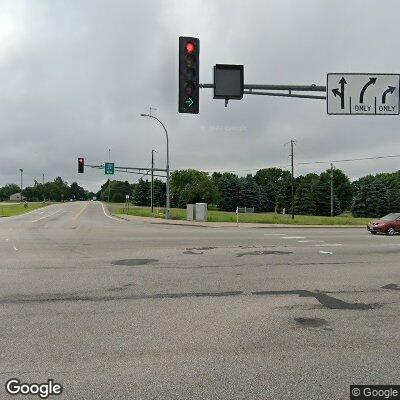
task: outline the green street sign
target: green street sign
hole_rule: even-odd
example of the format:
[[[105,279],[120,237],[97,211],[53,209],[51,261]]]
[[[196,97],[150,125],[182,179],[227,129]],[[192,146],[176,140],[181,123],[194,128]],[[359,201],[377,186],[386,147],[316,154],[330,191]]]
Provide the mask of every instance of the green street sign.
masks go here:
[[[185,101],[186,106],[188,107],[192,107],[194,103],[194,101],[192,97],[187,97]]]
[[[114,163],[106,163],[104,164],[105,168],[105,174],[108,175],[113,175],[114,173]]]

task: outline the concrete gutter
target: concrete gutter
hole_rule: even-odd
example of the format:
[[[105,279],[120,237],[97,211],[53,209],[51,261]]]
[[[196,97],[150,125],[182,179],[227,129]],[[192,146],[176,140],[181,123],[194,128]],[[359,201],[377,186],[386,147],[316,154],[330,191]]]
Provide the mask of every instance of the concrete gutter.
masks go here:
[[[366,225],[308,225],[286,224],[249,223],[241,223],[237,224],[233,222],[200,222],[181,220],[167,220],[163,218],[159,218],[135,216],[123,214],[113,214],[113,216],[127,221],[145,223],[156,224],[173,225],[188,226],[201,227],[224,228],[259,228],[263,229],[276,228],[358,228],[356,229],[366,228]]]

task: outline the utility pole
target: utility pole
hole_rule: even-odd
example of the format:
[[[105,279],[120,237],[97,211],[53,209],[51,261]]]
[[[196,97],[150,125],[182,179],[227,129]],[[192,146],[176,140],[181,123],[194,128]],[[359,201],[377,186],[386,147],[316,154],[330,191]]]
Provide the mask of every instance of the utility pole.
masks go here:
[[[291,201],[292,215],[292,219],[294,219],[294,145],[295,141],[293,139],[290,141],[291,147]]]
[[[22,203],[22,198],[23,182],[23,169],[20,169],[20,180],[21,196],[21,201]]]
[[[151,154],[151,192],[151,211],[153,214],[154,204],[154,166],[154,152],[156,152],[156,150],[152,149]]]
[[[45,198],[44,189],[45,177],[43,172],[42,175],[42,183],[43,187],[42,185],[43,195],[43,201],[45,204]]]
[[[110,179],[108,179],[108,203],[110,203]],[[111,149],[108,149],[108,153],[109,163],[110,161],[110,155]]]
[[[331,165],[330,183],[331,199],[331,217],[335,216],[334,215],[334,197],[333,180],[333,175],[334,167],[332,162]]]

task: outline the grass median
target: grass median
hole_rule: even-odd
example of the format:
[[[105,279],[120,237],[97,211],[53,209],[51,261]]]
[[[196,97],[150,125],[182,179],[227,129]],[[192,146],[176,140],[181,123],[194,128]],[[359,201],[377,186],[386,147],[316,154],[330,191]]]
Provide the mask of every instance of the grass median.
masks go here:
[[[356,218],[350,215],[343,215],[334,217],[316,216],[299,215],[292,219],[290,215],[284,215],[272,213],[250,213],[246,214],[239,214],[239,223],[246,223],[280,224],[303,225],[346,225],[350,226],[359,225],[366,225],[370,219],[366,218]],[[138,207],[132,206],[128,208],[119,208],[115,210],[115,214],[126,214],[136,216],[146,217],[165,218],[164,210],[158,212],[151,212],[151,208],[147,207]],[[232,212],[228,212],[208,210],[208,222],[229,222],[236,223],[236,213]],[[179,220],[186,220],[186,210],[174,208],[171,209],[172,219]]]
[[[28,203],[27,207],[23,206],[25,205],[20,203],[12,204],[4,204],[4,205],[0,203],[0,217],[5,217],[14,216],[26,213],[45,206],[49,205],[49,203]]]

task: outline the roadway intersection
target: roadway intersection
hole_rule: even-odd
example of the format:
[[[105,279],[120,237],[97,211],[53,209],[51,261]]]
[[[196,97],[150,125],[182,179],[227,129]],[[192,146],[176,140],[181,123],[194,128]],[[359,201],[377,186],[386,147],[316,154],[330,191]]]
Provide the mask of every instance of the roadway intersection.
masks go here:
[[[53,205],[22,216],[0,219],[0,376],[4,384],[10,378],[15,377],[26,382],[41,382],[51,378],[64,386],[61,398],[72,399],[337,399],[348,398],[349,384],[397,384],[400,366],[400,262],[400,237],[373,236],[359,228],[258,228],[234,227],[213,228],[124,221],[111,216],[100,202],[75,202]],[[3,388],[0,398],[8,398]]]

